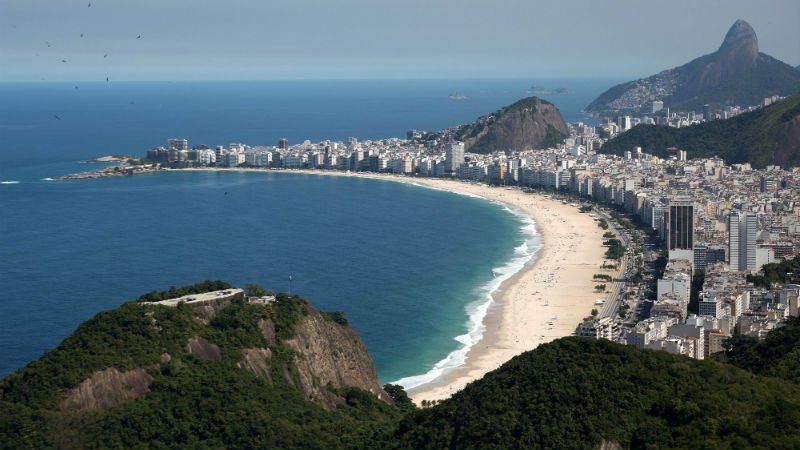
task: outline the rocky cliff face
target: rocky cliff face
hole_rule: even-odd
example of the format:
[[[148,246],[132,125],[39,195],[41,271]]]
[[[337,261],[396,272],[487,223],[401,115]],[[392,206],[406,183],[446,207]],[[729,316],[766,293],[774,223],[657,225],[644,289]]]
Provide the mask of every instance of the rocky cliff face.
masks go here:
[[[719,106],[730,104],[745,106],[759,104],[762,98],[773,95],[788,95],[800,90],[800,72],[790,66],[767,55],[759,52],[757,35],[751,26],[743,20],[737,20],[729,30],[718,51],[698,58],[682,66],[664,71],[651,77],[617,85],[603,93],[587,107],[587,111],[603,113],[648,111],[652,100],[662,100],[665,106],[677,110],[699,110],[706,104]]]
[[[297,371],[298,387],[308,399],[321,402],[326,408],[332,408],[341,401],[339,397],[331,392],[328,388],[356,387],[371,393],[388,403],[392,401],[380,386],[371,358],[364,344],[352,328],[344,326],[326,318],[316,310],[310,308],[309,312],[295,328],[295,337],[285,342],[288,347],[294,351],[294,364]]]
[[[346,401],[340,394],[342,389],[357,388],[370,393],[388,404],[393,401],[380,386],[374,366],[365,346],[354,330],[343,321],[312,308],[303,299],[296,299],[295,312],[298,318],[291,331],[277,332],[276,318],[287,313],[271,313],[273,305],[249,305],[260,318],[234,316],[233,328],[247,329],[247,320],[253,320],[250,332],[259,335],[256,340],[263,338],[262,345],[242,347],[224,354],[220,346],[232,338],[205,331],[217,325],[213,320],[225,314],[227,308],[238,308],[228,301],[211,308],[206,306],[190,307],[193,330],[176,353],[163,355],[152,364],[122,372],[114,367],[93,371],[90,376],[69,390],[60,404],[61,410],[107,409],[131,399],[146,396],[154,379],[146,370],[156,374],[173,359],[192,358],[199,361],[224,362],[222,358],[234,358],[233,365],[240,370],[246,370],[274,385],[278,384],[298,390],[304,398],[321,404],[325,409],[332,410]],[[153,313],[142,310],[142,314],[152,319]],[[214,335],[224,340],[215,344]]]
[[[474,153],[487,153],[497,150],[521,150],[543,148],[554,146],[560,143],[568,133],[568,128],[557,108],[552,104],[537,97],[531,97],[522,100],[493,113],[479,118],[473,123],[460,127],[455,134],[455,139],[465,142],[465,149]]]

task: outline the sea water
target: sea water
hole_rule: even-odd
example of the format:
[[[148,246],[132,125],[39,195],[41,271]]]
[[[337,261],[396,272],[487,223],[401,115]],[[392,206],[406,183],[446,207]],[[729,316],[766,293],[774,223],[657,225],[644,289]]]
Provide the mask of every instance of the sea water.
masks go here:
[[[301,294],[321,309],[342,311],[367,344],[383,382],[399,380],[408,387],[418,385],[463,362],[466,351],[483,333],[481,322],[492,292],[530,259],[540,244],[531,220],[506,207],[477,198],[388,181],[281,173],[161,173],[135,177],[53,182],[55,176],[96,168],[84,160],[109,154],[143,155],[148,148],[164,144],[169,137],[186,137],[190,143],[272,145],[283,136],[291,142],[402,137],[407,129],[432,130],[465,122],[526,96],[527,80],[438,80],[434,81],[347,81],[87,84],[77,91],[69,84],[0,84],[0,275],[0,375],[7,374],[50,349],[96,312],[114,307],[145,292],[209,279],[224,279],[236,285],[258,283],[269,289]],[[574,92],[551,97],[568,120],[580,120],[579,109],[613,81],[603,80],[556,82]],[[469,97],[463,101],[446,98],[451,90]]]

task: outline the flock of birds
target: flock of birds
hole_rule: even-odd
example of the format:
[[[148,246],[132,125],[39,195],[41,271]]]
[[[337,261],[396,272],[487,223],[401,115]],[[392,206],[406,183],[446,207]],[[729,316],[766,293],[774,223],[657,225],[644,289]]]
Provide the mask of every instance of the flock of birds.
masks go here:
[[[61,121],[63,119],[59,115],[55,114],[52,116],[57,120]],[[48,41],[45,41],[47,48],[52,48],[52,43]],[[106,83],[110,83],[110,77],[106,75],[105,79]],[[61,63],[65,64],[68,63],[68,59],[61,59]],[[140,34],[136,36],[135,40],[142,39],[142,35]],[[108,53],[103,54],[103,59],[107,59],[109,55]],[[80,33],[79,36],[83,40],[85,33]],[[79,90],[79,85],[74,85],[74,90]],[[87,4],[87,8],[91,8],[92,4],[91,2]],[[129,104],[135,104],[132,100]],[[39,53],[36,53],[36,56],[40,56]]]

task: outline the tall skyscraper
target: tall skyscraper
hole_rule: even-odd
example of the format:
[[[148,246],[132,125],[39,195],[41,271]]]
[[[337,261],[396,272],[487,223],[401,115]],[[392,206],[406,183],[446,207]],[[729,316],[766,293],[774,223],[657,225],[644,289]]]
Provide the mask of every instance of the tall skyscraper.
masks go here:
[[[464,144],[461,142],[453,142],[447,144],[445,150],[445,176],[455,176],[458,168],[464,164]]]
[[[691,262],[694,262],[694,205],[689,199],[676,199],[669,202],[669,210],[666,217],[669,259],[685,259]]]
[[[729,215],[728,222],[728,229],[729,247],[728,262],[732,269],[751,272],[758,270],[756,257],[757,247],[756,242],[758,230],[758,219],[756,214],[749,212],[743,213],[737,212],[733,212]]]

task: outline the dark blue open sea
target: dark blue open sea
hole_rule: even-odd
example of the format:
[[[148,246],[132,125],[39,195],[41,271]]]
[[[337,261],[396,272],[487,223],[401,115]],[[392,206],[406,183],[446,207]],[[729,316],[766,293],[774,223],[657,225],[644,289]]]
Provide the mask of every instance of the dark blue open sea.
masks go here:
[[[407,386],[418,384],[460,361],[460,349],[474,341],[478,331],[472,319],[480,315],[490,291],[528,260],[539,244],[530,220],[484,200],[394,182],[286,173],[172,173],[99,180],[51,181],[47,178],[96,167],[81,161],[109,154],[141,154],[175,136],[189,139],[190,145],[240,142],[251,145],[271,145],[284,136],[294,143],[306,140],[397,137],[409,129],[432,130],[462,123],[524,97],[530,84],[570,88],[573,93],[549,96],[568,121],[582,120],[579,110],[616,80],[441,80],[405,81],[202,82],[81,84],[0,84],[0,377],[22,366],[54,346],[92,315],[147,292],[209,279],[223,279],[234,284],[257,283],[276,291],[286,291],[288,275],[293,275],[292,292],[303,295],[321,309],[342,311],[366,342],[383,382],[403,379]],[[448,100],[452,90],[467,96],[468,100]]]

